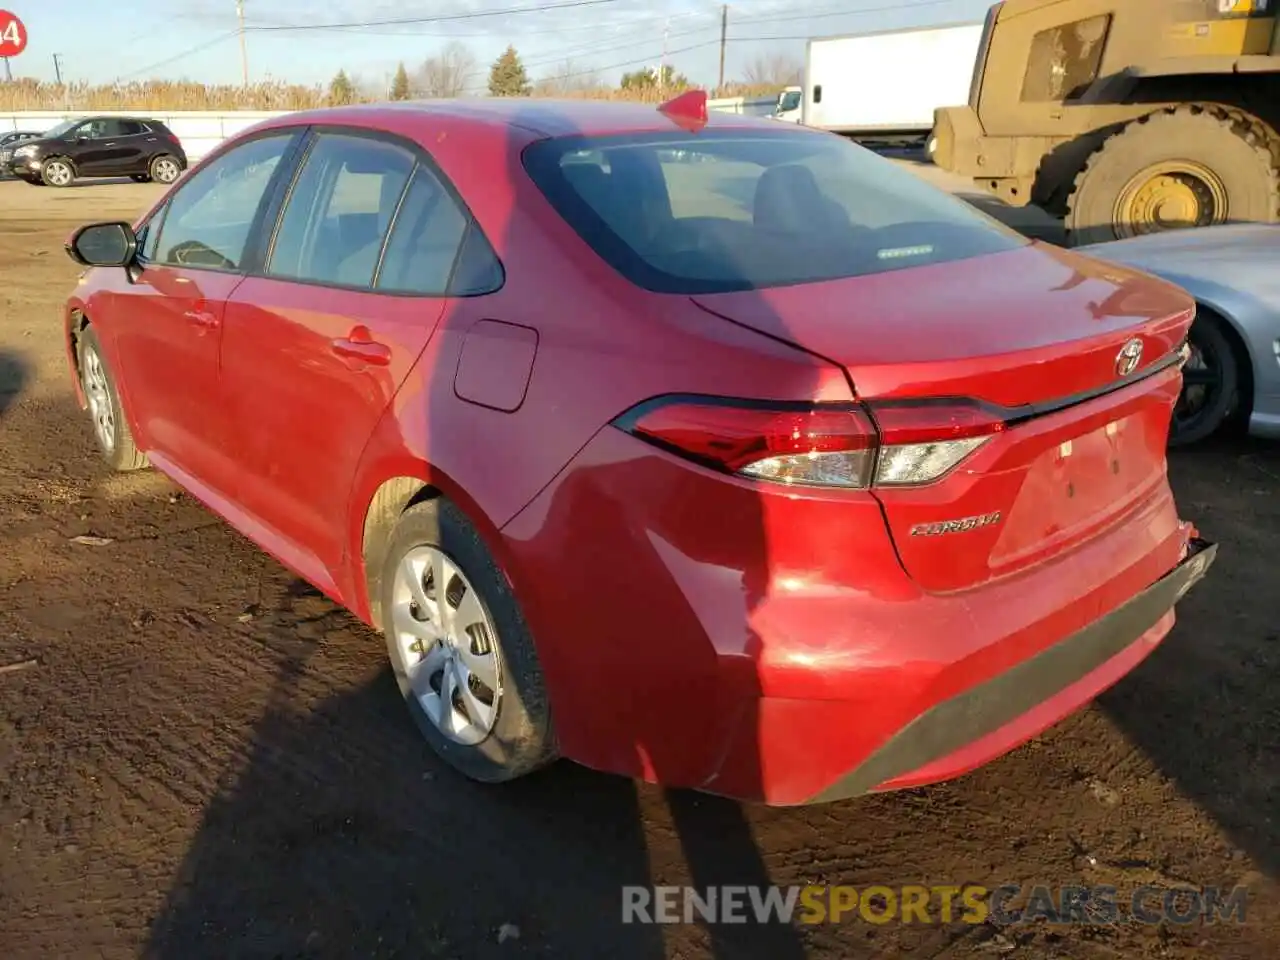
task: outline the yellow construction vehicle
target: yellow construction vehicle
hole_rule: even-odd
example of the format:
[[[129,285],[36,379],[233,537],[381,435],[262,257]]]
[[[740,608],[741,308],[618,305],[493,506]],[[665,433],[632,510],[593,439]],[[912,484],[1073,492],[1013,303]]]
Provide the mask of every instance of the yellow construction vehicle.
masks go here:
[[[1064,218],[1069,245],[1079,245],[1168,229],[1244,221],[1280,221],[1280,33],[1277,29],[1277,0],[1006,0],[989,8],[967,105],[938,109],[927,150],[938,167],[973,179],[976,184],[1012,205],[1036,204]]]

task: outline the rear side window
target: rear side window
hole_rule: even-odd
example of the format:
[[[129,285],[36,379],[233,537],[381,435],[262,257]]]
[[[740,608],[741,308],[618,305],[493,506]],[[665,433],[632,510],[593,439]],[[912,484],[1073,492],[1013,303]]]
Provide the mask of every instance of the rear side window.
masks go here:
[[[389,239],[377,280],[377,289],[440,296],[445,294],[467,226],[467,217],[431,172],[419,166],[405,196]]]
[[[375,270],[392,221],[417,160],[409,151],[392,144],[364,137],[325,133],[317,139],[288,198],[267,269],[271,276],[359,287],[371,287]]]
[[[568,223],[603,258],[634,283],[653,291],[690,294],[734,291],[839,279],[970,258],[1020,247],[1029,241],[958,199],[927,184],[911,172],[841,138],[804,131],[737,131],[547,139],[526,149],[523,160],[529,175]]]

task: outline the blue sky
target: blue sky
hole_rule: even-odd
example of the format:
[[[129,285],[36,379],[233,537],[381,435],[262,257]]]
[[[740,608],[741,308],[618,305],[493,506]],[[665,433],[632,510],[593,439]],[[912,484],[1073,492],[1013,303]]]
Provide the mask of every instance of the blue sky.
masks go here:
[[[660,62],[665,27],[670,62],[698,83],[717,81],[720,5],[712,0],[593,0],[592,4],[556,10],[528,10],[565,0],[245,0],[250,80],[277,79],[305,83],[325,82],[341,69],[373,83],[384,83],[401,59],[411,68],[452,40],[466,44],[479,64],[475,83],[482,85],[488,65],[509,42],[516,46],[534,78],[572,63],[574,71],[591,71],[614,83],[623,71]],[[53,53],[61,54],[65,76],[95,82],[146,77],[239,83],[241,68],[234,0],[172,0],[167,4],[130,0],[0,0],[26,23],[30,40],[26,52],[11,63],[15,75],[53,79]],[[982,19],[989,0],[739,0],[730,4],[726,79],[737,79],[754,59],[779,55],[801,59],[806,37]],[[317,25],[452,16],[515,8],[525,12],[420,24],[382,25],[371,28],[313,29]]]

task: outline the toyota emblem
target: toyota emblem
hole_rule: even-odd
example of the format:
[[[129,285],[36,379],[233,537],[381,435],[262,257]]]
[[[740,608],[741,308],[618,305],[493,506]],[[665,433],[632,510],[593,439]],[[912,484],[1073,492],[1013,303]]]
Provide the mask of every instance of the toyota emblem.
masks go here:
[[[1115,368],[1118,375],[1122,377],[1128,376],[1136,370],[1140,364],[1143,352],[1143,345],[1141,339],[1135,338],[1125,343],[1117,355],[1115,363]]]

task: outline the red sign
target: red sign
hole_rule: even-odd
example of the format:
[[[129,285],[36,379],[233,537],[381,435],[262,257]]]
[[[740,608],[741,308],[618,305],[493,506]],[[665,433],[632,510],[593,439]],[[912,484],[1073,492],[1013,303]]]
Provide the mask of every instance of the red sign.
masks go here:
[[[22,53],[27,45],[27,34],[25,26],[16,15],[0,8],[0,57],[7,58],[16,56]]]

